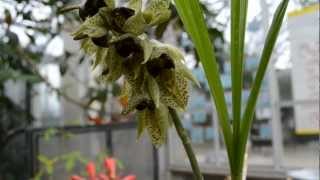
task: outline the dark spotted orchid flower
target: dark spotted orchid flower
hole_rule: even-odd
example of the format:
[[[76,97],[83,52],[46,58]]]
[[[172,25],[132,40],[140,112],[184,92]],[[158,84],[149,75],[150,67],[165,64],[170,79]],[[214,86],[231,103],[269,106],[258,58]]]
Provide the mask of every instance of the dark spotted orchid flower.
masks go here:
[[[84,22],[77,31],[73,33],[74,39],[81,39],[81,48],[94,59],[93,68],[100,68],[99,78],[101,82],[112,82],[116,81],[121,77],[125,78],[121,98],[121,103],[125,105],[123,108],[123,114],[127,114],[136,110],[139,121],[138,130],[138,138],[146,128],[154,145],[159,146],[165,142],[167,131],[171,123],[171,118],[168,108],[172,108],[178,110],[185,110],[188,102],[188,79],[198,84],[185,64],[183,55],[180,50],[170,45],[166,44],[150,39],[144,32],[149,27],[160,24],[168,19],[170,15],[169,6],[170,0],[152,0],[142,12],[141,0],[130,0],[127,7],[115,7],[113,2],[109,1],[105,1],[106,6],[100,8],[98,12],[94,15],[86,18]],[[103,46],[97,44],[98,39]]]
[[[73,34],[75,40],[80,40],[90,37],[95,45],[103,47],[107,47],[107,43],[110,37],[110,33],[117,35],[126,33],[130,33],[135,35],[139,35],[143,33],[149,27],[160,24],[167,20],[170,16],[169,1],[165,0],[159,0],[151,1],[149,5],[142,11],[142,0],[130,0],[126,7],[115,7],[115,3],[114,0],[87,0],[84,5],[84,6],[80,8],[79,13],[80,16],[84,21],[78,30],[75,32]]]

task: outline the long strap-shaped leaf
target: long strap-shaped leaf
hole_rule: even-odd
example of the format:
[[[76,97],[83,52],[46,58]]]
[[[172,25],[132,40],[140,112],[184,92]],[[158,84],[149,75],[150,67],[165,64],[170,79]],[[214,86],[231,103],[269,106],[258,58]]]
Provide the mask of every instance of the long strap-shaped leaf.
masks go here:
[[[246,22],[247,12],[248,0],[231,0],[231,63],[232,85],[232,99],[233,129],[234,157],[234,161],[237,162],[238,157],[238,147],[240,132],[241,117],[242,97],[243,72],[244,48],[245,38]],[[235,167],[231,167],[232,169]]]
[[[253,116],[257,100],[261,86],[268,64],[280,30],[285,14],[288,4],[289,0],[283,0],[278,7],[276,11],[270,28],[267,35],[266,40],[261,57],[260,62],[256,76],[252,87],[248,102],[246,107],[241,126],[241,131],[240,152],[240,156],[242,159],[240,161],[240,167],[242,167],[244,159],[243,159],[245,151],[246,144],[250,129],[253,120]]]
[[[215,104],[217,108],[217,112],[219,117],[219,121],[222,129],[229,157],[233,156],[232,155],[232,135],[231,128],[229,122],[228,112],[225,99],[223,90],[216,61],[215,55],[212,44],[210,40],[206,25],[204,19],[202,11],[199,4],[199,0],[175,0],[176,5],[179,15],[183,22],[185,28],[193,41],[203,66],[211,91],[213,95]]]

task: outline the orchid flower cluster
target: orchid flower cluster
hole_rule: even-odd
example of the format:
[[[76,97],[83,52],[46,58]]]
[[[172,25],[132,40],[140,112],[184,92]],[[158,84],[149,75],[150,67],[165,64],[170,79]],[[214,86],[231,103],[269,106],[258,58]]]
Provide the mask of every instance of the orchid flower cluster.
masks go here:
[[[159,146],[165,142],[167,131],[171,123],[171,117],[169,112],[169,108],[181,111],[186,109],[188,101],[188,80],[198,83],[188,68],[186,67],[183,54],[175,47],[149,38],[146,32],[151,28],[169,20],[171,14],[170,7],[170,0],[151,0],[143,10],[142,5],[142,0],[130,0],[124,7],[116,7],[114,0],[88,0],[79,10],[79,14],[83,22],[78,29],[72,35],[75,40],[80,40],[82,50],[93,58],[93,68],[98,69],[99,73],[98,77],[102,82],[107,83],[114,82],[123,77],[124,80],[121,98],[124,102],[123,115],[137,110],[138,124],[138,139],[146,128],[155,146]]]

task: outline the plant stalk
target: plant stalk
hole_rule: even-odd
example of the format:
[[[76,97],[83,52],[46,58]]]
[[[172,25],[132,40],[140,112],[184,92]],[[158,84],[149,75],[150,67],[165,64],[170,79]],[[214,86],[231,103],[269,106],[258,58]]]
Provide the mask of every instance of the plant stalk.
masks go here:
[[[237,174],[231,176],[231,180],[245,180],[241,178],[243,178],[243,177],[240,173],[239,175]]]
[[[59,10],[59,14],[61,14],[71,11],[80,9],[80,5],[72,5],[64,7]]]
[[[185,150],[189,159],[193,172],[195,180],[203,180],[203,176],[202,175],[195,155],[191,145],[190,140],[184,128],[183,127],[179,117],[175,109],[173,109],[169,107],[169,111],[173,121],[174,125],[179,136],[183,144]]]

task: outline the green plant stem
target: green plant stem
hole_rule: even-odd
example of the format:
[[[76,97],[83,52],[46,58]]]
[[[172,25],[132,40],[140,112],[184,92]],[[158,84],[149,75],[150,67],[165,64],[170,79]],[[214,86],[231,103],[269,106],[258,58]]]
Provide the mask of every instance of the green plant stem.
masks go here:
[[[59,14],[61,14],[71,11],[80,9],[80,5],[72,5],[64,7],[59,10]]]
[[[241,175],[236,174],[231,176],[231,180],[242,180],[242,175],[240,174]]]
[[[189,159],[193,172],[195,179],[196,180],[203,180],[203,177],[200,170],[196,157],[194,153],[188,136],[184,128],[183,127],[179,117],[175,109],[169,108],[169,111],[173,121],[174,125],[179,136],[183,144],[185,150]]]

